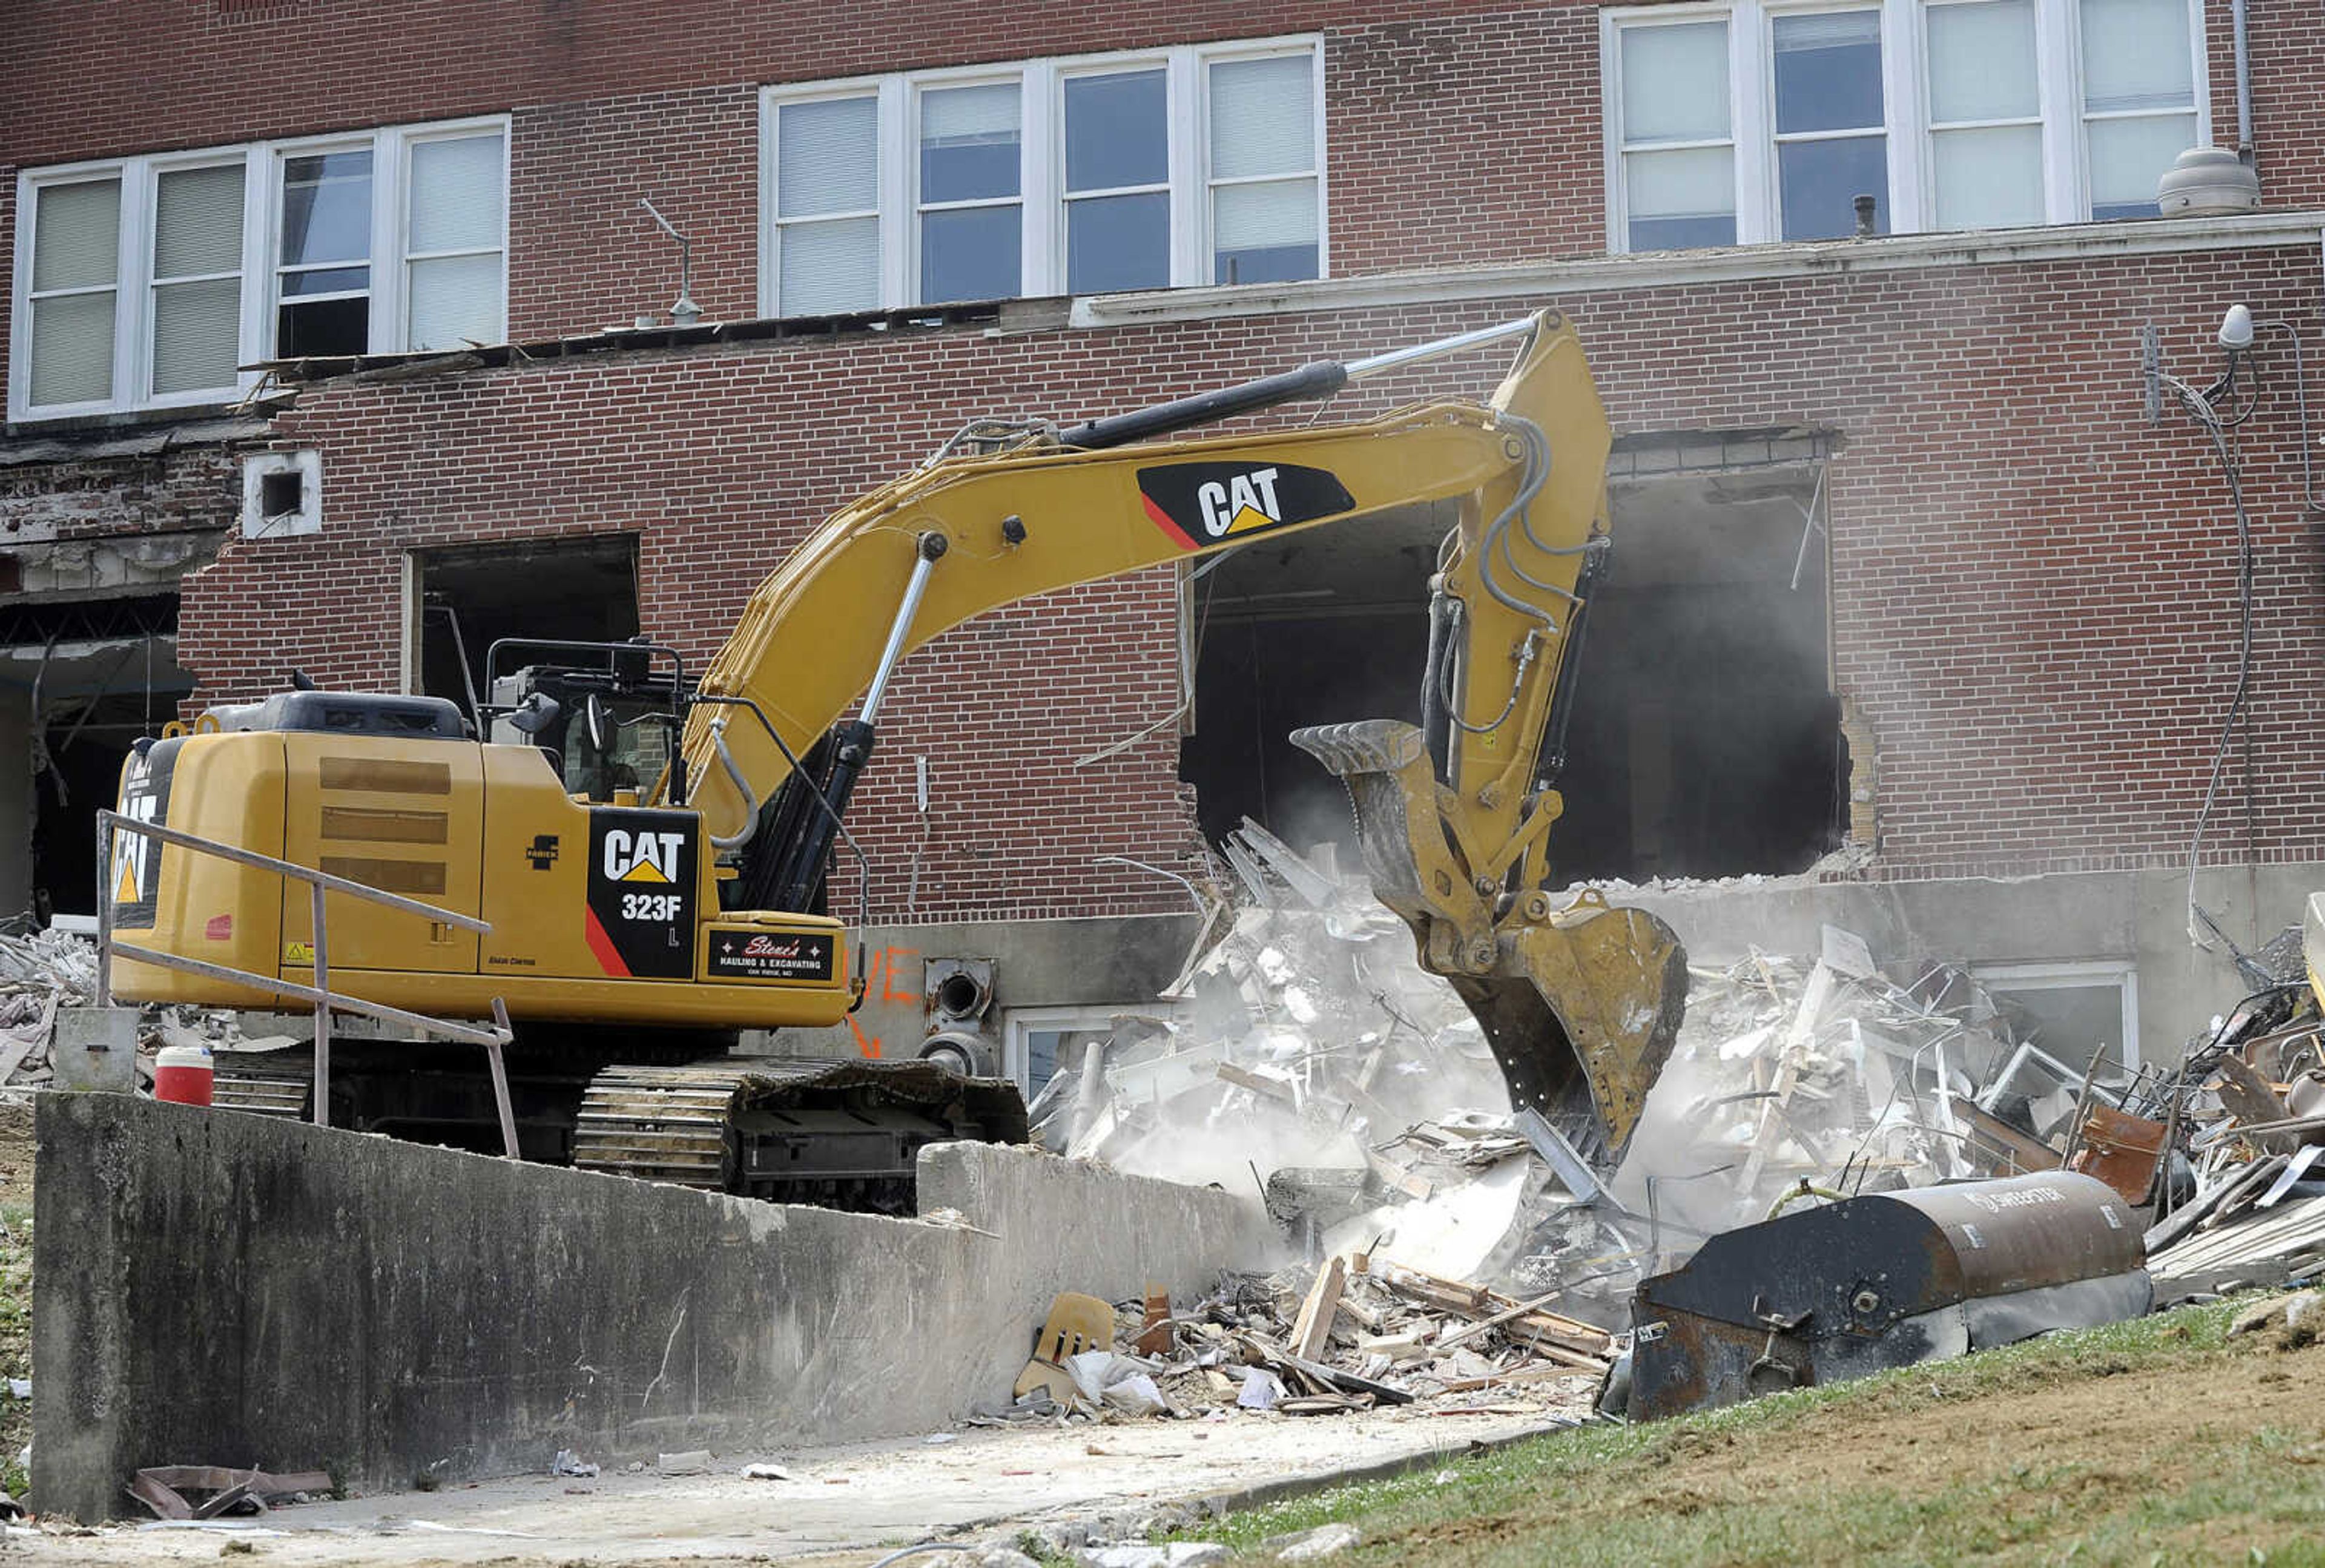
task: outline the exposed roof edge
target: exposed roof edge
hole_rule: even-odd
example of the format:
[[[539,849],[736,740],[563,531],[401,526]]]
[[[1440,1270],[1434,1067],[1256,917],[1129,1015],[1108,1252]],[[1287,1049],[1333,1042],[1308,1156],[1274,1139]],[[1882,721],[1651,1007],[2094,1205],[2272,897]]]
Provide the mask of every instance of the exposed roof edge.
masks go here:
[[[1434,270],[1264,285],[1209,286],[1075,298],[1069,320],[1077,328],[1118,327],[1246,316],[1315,312],[1538,295],[1647,290],[1734,282],[1833,276],[1864,273],[2195,253],[2325,244],[2325,212],[2301,209],[2218,218],[2162,219],[1988,231],[1923,233],[1857,240],[1798,242],[1629,255],[1601,255],[1518,265]]]

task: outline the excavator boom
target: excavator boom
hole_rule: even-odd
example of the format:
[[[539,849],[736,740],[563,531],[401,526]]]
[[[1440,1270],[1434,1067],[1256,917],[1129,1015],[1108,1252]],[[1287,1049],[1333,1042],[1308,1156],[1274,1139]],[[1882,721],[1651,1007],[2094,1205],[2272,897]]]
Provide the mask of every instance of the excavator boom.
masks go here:
[[[1422,727],[1376,720],[1302,732],[1293,738],[1348,781],[1368,868],[1379,895],[1413,926],[1423,965],[1451,980],[1481,1022],[1520,1108],[1536,1109],[1589,1160],[1617,1159],[1675,1035],[1684,1000],[1684,956],[1669,928],[1644,911],[1610,909],[1594,894],[1562,905],[1545,891],[1573,650],[1607,548],[1603,474],[1611,436],[1576,334],[1545,311],[1524,320],[1346,365],[1329,362],[1052,433],[992,426],[986,451],[945,454],[845,507],[763,585],[706,675],[685,735],[686,770],[717,843],[737,856],[743,899],[798,908],[823,873],[849,788],[869,757],[891,671],[910,650],[986,609],[1044,592],[1401,507],[1450,501],[1459,515],[1433,586],[1431,654],[1423,679]],[[1422,403],[1361,423],[1157,442],[1180,431],[1505,337],[1521,340],[1515,362],[1490,401]],[[765,724],[738,722],[735,703],[755,707]]]

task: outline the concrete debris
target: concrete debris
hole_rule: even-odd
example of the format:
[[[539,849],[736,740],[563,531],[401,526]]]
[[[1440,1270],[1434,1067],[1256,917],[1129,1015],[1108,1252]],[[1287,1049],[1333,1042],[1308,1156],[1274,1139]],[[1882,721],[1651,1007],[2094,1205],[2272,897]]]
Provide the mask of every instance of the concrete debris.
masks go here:
[[[594,1479],[599,1475],[601,1467],[594,1462],[586,1462],[580,1460],[576,1451],[565,1449],[558,1451],[553,1461],[551,1471],[553,1476]]]
[[[708,1451],[687,1451],[658,1454],[656,1470],[663,1477],[689,1476],[709,1474],[713,1467],[713,1455]]]
[[[53,1050],[60,1015],[95,1006],[98,988],[96,944],[75,932],[51,928],[26,936],[0,934],[0,1103],[25,1103],[27,1091],[46,1086],[74,1087],[71,1081],[57,1083]],[[158,1052],[171,1045],[212,1052],[278,1049],[297,1043],[288,1036],[245,1037],[241,1014],[158,1006],[140,1009],[137,1016],[134,1086],[150,1090]]]
[[[770,1462],[755,1462],[745,1467],[742,1474],[746,1479],[765,1480],[790,1481],[797,1479],[794,1473],[781,1465]]]
[[[1228,1562],[1230,1554],[1227,1548],[1218,1544],[1178,1542],[1161,1545],[1125,1545],[1080,1549],[1074,1559],[1088,1568],[1208,1568]]]
[[[1261,1545],[1260,1551],[1275,1562],[1294,1563],[1320,1560],[1350,1550],[1361,1542],[1361,1533],[1356,1526],[1338,1520],[1289,1536],[1270,1537]]]

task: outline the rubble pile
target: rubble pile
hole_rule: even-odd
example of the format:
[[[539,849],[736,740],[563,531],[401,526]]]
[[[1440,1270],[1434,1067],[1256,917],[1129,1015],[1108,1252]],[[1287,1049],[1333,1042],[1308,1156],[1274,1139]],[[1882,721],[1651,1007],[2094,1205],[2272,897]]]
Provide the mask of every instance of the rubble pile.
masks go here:
[[[1224,1273],[1212,1295],[1175,1313],[1166,1293],[1114,1305],[1110,1337],[1042,1338],[1008,1406],[990,1402],[970,1415],[970,1425],[1140,1418],[1215,1419],[1254,1414],[1306,1417],[1396,1406],[1431,1415],[1560,1412],[1583,1419],[1613,1359],[1612,1339],[1605,1331],[1477,1285],[1376,1261],[1358,1252],[1273,1275]],[[1060,1314],[1083,1298],[1061,1296]]]
[[[2296,927],[2239,966],[2256,988],[2191,1047],[2180,1070],[2143,1099],[2121,1105],[2094,1141],[2121,1163],[2154,1179],[2155,1220],[2146,1238],[2150,1268],[2162,1299],[2179,1299],[2252,1285],[2276,1286],[2325,1276],[2325,1023],[2303,964],[2302,932]],[[2325,955],[2325,910],[2313,899],[2309,914],[2307,968],[2313,970]]]
[[[30,1090],[50,1084],[53,1077],[51,1055],[59,1009],[95,1005],[98,990],[98,965],[95,942],[74,932],[51,928],[25,936],[0,934],[0,1103],[25,1103]],[[152,1086],[156,1053],[166,1046],[190,1046],[211,1052],[278,1049],[293,1042],[283,1036],[245,1038],[237,1013],[171,1007],[148,1007],[141,1011],[136,1071],[141,1087]]]
[[[1479,1029],[1450,985],[1418,967],[1409,931],[1365,886],[1247,823],[1222,847],[1246,900],[1164,996],[1168,1009],[1124,1022],[1101,1049],[1096,1082],[1076,1063],[1037,1100],[1035,1117],[1059,1147],[1139,1174],[1256,1191],[1306,1257],[1371,1256],[1382,1278],[1394,1266],[1483,1285],[1589,1322],[1619,1326],[1640,1279],[1684,1261],[1702,1238],[1764,1219],[1792,1202],[2059,1167],[2088,1109],[2154,1089],[2154,1074],[2128,1084],[2109,1058],[2065,1060],[1955,964],[1880,965],[1860,938],[1829,926],[1816,956],[1752,955],[1729,967],[1693,966],[1686,1020],[1622,1166],[1603,1187],[1537,1117],[1510,1115],[1506,1090]]]

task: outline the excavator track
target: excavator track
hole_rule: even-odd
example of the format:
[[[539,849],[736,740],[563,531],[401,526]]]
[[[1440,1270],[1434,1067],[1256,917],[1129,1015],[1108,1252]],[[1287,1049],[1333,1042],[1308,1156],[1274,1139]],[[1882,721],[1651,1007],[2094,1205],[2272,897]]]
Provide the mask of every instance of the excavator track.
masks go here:
[[[917,1152],[929,1143],[959,1139],[1023,1143],[1028,1135],[1025,1108],[1014,1082],[966,1078],[932,1063],[918,1062],[750,1060],[681,1066],[612,1066],[596,1074],[582,1097],[573,1138],[573,1164],[583,1170],[777,1201],[882,1212],[910,1213]]]

